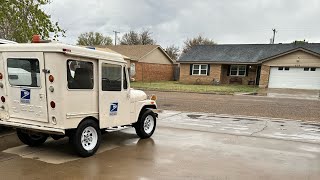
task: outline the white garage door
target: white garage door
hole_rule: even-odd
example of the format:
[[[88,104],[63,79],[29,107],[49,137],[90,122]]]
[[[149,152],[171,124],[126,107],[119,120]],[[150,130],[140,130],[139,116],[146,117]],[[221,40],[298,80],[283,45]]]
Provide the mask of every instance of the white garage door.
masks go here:
[[[320,89],[320,68],[304,68],[282,67],[271,67],[270,73],[269,84],[268,88],[285,88],[304,89]]]

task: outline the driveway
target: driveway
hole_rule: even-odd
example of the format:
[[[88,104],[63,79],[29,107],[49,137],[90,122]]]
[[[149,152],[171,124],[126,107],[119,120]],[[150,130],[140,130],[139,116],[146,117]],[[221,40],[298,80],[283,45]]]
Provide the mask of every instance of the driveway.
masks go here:
[[[310,90],[292,89],[260,89],[257,94],[259,96],[263,96],[275,98],[285,98],[294,99],[311,100],[320,100],[320,90]]]
[[[171,92],[167,92],[147,91],[147,94],[156,94],[158,98],[157,102],[160,109],[169,110],[212,113],[253,116],[266,117],[290,119],[310,121],[320,121],[320,99],[299,99],[287,97],[285,98],[273,97],[250,95],[226,95],[204,94],[193,93]]]
[[[320,180],[320,155],[319,132],[315,132],[317,126],[297,121],[287,121],[283,123],[280,119],[267,119],[255,117],[237,117],[207,113],[200,113],[169,111],[164,111],[160,116],[157,130],[152,138],[141,140],[137,138],[133,129],[128,129],[118,132],[111,132],[103,135],[103,140],[98,153],[90,158],[80,158],[73,154],[66,138],[58,141],[50,140],[40,147],[34,148],[22,145],[14,134],[8,132],[0,136],[0,175],[6,179],[135,179],[139,180],[158,179],[186,179],[249,180],[253,179],[266,180],[276,179],[283,180]],[[294,139],[290,135],[293,128],[297,128],[295,134],[305,134]],[[281,131],[283,135],[276,137],[269,137],[270,134],[276,134]],[[307,137],[305,133],[313,133]]]

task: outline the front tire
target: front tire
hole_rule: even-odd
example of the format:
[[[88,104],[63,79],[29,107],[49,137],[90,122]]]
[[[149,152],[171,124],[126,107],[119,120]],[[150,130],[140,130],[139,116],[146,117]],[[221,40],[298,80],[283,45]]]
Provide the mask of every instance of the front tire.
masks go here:
[[[87,119],[79,124],[78,128],[72,133],[70,137],[70,141],[78,155],[82,157],[87,157],[91,156],[96,153],[100,145],[101,139],[101,132],[97,122],[91,119]]]
[[[17,135],[20,140],[20,141],[29,146],[33,147],[42,145],[47,139],[48,137],[48,135],[41,133],[27,133],[27,132],[20,129],[17,129]]]
[[[141,139],[145,139],[151,137],[153,134],[155,130],[156,126],[156,116],[154,112],[150,110],[146,110],[139,118],[138,122],[135,123],[134,126],[136,133]]]

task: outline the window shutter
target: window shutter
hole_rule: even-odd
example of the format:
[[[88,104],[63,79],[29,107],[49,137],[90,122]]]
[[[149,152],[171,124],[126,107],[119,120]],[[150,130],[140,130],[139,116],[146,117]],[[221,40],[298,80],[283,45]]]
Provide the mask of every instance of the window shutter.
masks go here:
[[[192,75],[192,69],[193,71],[192,67],[193,69],[193,64],[190,64],[190,75]]]
[[[207,67],[207,76],[211,75],[210,74],[210,64],[208,64]]]
[[[227,76],[230,76],[230,73],[231,65],[228,65],[227,74]]]
[[[249,65],[247,65],[246,68],[246,76],[248,76],[249,70]]]

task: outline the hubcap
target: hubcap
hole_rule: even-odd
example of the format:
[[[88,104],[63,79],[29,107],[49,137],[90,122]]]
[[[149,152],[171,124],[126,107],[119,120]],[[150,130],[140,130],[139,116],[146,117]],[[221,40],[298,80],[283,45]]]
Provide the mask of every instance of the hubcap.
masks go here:
[[[153,116],[149,115],[145,118],[144,125],[144,131],[148,134],[150,134],[152,131],[154,127],[154,120]]]
[[[87,127],[83,130],[81,138],[81,143],[83,148],[88,151],[94,149],[97,143],[98,139],[97,131],[93,127],[89,126],[90,127]]]

